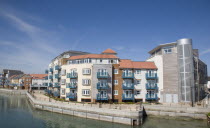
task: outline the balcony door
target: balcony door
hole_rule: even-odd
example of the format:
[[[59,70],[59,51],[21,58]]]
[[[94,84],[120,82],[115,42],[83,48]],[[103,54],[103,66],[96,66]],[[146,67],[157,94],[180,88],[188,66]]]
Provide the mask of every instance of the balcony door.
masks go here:
[[[125,99],[126,98],[131,98],[132,96],[132,91],[130,90],[124,90]]]
[[[107,96],[107,91],[106,90],[103,90],[99,91],[99,93],[101,98],[106,98]]]
[[[126,69],[128,70],[123,70],[123,74],[125,74],[125,76],[132,76],[132,70],[130,70]]]

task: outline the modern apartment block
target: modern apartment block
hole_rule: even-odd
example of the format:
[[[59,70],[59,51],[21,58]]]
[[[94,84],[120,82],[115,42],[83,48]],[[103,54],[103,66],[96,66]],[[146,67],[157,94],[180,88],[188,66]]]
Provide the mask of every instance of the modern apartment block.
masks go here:
[[[49,88],[55,95],[68,100],[82,102],[101,102],[99,101],[108,102],[120,102],[133,101],[131,102],[140,101],[158,101],[158,83],[157,68],[153,62],[137,62],[129,60],[122,60],[117,57],[117,53],[111,49],[107,49],[100,54],[88,54],[78,55],[70,54],[69,57],[62,61],[63,63],[59,65],[59,63],[55,63],[55,61],[49,65],[49,68],[46,73],[48,73],[48,78],[50,81],[48,84]]]
[[[205,95],[204,88],[207,83],[207,65],[199,59],[199,57],[198,50],[192,48],[192,40],[190,39],[181,39],[174,42],[160,45],[149,51],[150,57],[147,61],[149,61],[154,62],[158,69],[157,72],[159,86],[159,90],[158,94],[161,102],[171,103],[186,102],[195,103],[193,102],[200,101]]]
[[[66,64],[67,63],[67,59],[71,56],[73,56],[89,54],[90,53],[85,52],[75,51],[68,51],[64,52],[58,56],[53,59],[49,65],[49,67],[46,71],[45,69],[45,74],[48,74],[48,77],[46,77],[46,80],[49,80],[48,87],[49,89],[53,91],[54,95],[58,96],[60,95],[60,91],[61,77],[61,66]]]

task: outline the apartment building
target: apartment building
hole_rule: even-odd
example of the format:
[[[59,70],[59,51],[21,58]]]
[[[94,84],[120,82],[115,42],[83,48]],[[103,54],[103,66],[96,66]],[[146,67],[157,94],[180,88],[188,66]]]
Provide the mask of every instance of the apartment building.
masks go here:
[[[48,69],[46,71],[45,69],[45,74],[48,74],[48,77],[45,79],[49,80],[48,87],[49,91],[50,89],[52,93],[53,91],[53,95],[58,97],[59,95],[60,97],[61,75],[61,66],[66,64],[67,63],[67,59],[72,56],[83,55],[88,54],[90,54],[86,52],[74,51],[67,51],[65,52],[64,52],[58,56],[53,59],[49,65]]]
[[[160,99],[160,102],[167,103],[175,103],[182,102],[193,103],[202,99],[205,95],[204,88],[207,83],[207,65],[199,59],[198,49],[193,49],[192,44],[192,40],[190,39],[181,39],[174,42],[160,45],[149,51],[150,57],[146,60],[154,62],[158,69],[157,72],[159,86],[159,90],[158,94]]]
[[[24,74],[19,74],[21,75],[14,75],[9,78],[10,81],[9,88],[20,89],[24,89],[24,79],[23,78]]]
[[[48,73],[48,77],[50,80],[49,85],[49,89],[55,91],[60,91],[60,97],[68,100],[82,102],[122,102],[133,101],[131,102],[140,101],[158,101],[157,88],[157,68],[153,62],[137,62],[129,60],[121,60],[117,57],[117,53],[111,49],[107,49],[100,54],[90,54],[71,56],[64,61],[63,65],[59,66],[55,65],[55,71],[51,68],[49,68],[49,72],[54,72],[54,76],[50,73]],[[54,84],[50,82],[53,80]]]
[[[137,102],[141,101],[145,102],[146,101],[158,101],[158,84],[157,69],[156,65],[152,62],[144,62],[132,61],[128,59],[121,59],[119,63],[120,64],[114,64],[113,67],[113,96],[114,102],[120,102],[133,101]]]
[[[48,74],[30,74],[30,75],[32,78],[32,82],[30,88],[30,89],[37,90],[42,90],[47,89],[48,85],[48,79],[46,79],[48,76]]]

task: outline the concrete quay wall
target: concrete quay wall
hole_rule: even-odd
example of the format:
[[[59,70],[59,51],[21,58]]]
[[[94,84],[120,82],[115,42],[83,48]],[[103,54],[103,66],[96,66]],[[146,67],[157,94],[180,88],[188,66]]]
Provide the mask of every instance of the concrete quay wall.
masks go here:
[[[151,116],[166,116],[178,118],[181,117],[196,119],[206,119],[206,115],[209,111],[210,113],[210,108],[207,107],[207,108],[188,107],[178,107],[156,106],[144,106],[144,107],[146,114],[146,115]]]
[[[94,119],[98,120],[111,122],[115,123],[119,123],[129,125],[140,125],[142,121],[143,115],[142,111],[131,111],[119,110],[103,108],[89,107],[75,105],[65,104],[58,104],[50,102],[37,100],[32,97],[29,93],[26,93],[26,95],[30,102],[33,106],[35,108],[48,111],[75,116],[86,118]]]

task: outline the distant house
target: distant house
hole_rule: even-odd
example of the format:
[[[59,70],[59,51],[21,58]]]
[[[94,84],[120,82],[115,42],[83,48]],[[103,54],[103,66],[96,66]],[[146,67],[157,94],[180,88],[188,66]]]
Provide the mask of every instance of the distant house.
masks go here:
[[[30,75],[32,78],[32,82],[30,88],[34,90],[34,89],[37,90],[42,90],[46,89],[48,84],[48,80],[45,78],[49,75],[47,74],[30,74]]]

